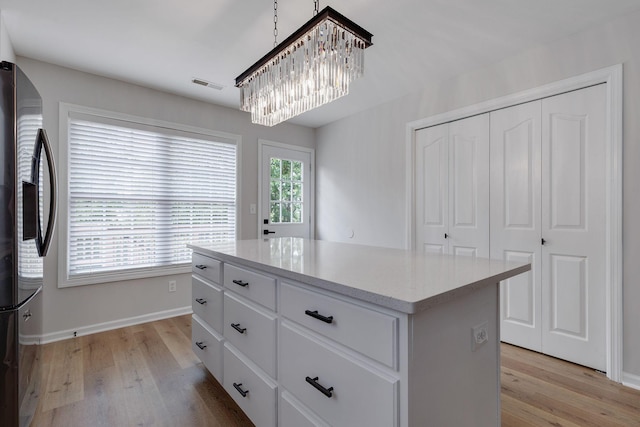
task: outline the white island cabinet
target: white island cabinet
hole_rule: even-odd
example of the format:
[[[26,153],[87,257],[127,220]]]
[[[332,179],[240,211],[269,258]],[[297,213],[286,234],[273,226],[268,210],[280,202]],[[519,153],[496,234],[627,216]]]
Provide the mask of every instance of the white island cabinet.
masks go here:
[[[421,254],[416,252],[294,238],[275,238],[189,246],[193,249],[193,350],[257,427],[343,426],[347,427],[474,426],[500,426],[500,371],[498,282],[529,270],[530,265],[476,258]]]

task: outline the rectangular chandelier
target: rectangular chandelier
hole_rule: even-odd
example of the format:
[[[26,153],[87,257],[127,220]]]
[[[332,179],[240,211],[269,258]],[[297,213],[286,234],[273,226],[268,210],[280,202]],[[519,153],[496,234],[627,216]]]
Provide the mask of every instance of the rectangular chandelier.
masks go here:
[[[361,76],[364,70],[364,49],[372,45],[372,34],[339,13],[330,7],[326,7],[300,28],[239,76],[236,80],[236,85],[240,90],[240,110],[251,112],[251,122],[267,126],[272,126],[348,94],[350,82]]]

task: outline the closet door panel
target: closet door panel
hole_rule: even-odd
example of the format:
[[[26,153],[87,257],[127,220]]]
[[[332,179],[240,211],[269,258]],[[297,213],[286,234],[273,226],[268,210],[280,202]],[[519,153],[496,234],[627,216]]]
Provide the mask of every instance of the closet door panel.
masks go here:
[[[415,209],[416,235],[416,249],[430,253],[446,254],[449,250],[445,236],[448,229],[448,207],[449,203],[448,184],[448,125],[445,124],[418,130],[415,134],[416,141],[415,164],[415,171],[416,205]]]
[[[543,304],[543,327],[542,344],[544,353],[602,370],[606,370],[606,291],[606,139],[606,85],[600,85],[548,98],[542,101],[543,126],[542,149],[542,235],[546,243],[542,250]]]
[[[540,269],[541,247],[540,207],[541,141],[541,105],[540,100],[491,112],[491,138],[490,147],[491,159],[490,198],[491,204],[490,235],[490,258],[532,262],[532,268],[529,272],[501,282],[501,337],[503,341],[541,352],[541,284]]]
[[[484,257],[489,257],[489,155],[490,120],[489,113],[452,122],[449,126],[449,231],[448,236],[450,253],[454,254]]]

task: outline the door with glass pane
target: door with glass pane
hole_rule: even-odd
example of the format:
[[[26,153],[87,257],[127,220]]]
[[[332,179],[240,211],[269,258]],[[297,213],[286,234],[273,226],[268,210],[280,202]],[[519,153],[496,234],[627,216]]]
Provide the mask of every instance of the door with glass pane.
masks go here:
[[[260,195],[260,204],[259,217],[260,223],[259,232],[262,237],[300,237],[309,238],[313,236],[313,211],[312,200],[313,182],[312,169],[313,151],[300,147],[286,146],[270,142],[260,141],[259,146],[261,152],[260,183],[259,187]]]

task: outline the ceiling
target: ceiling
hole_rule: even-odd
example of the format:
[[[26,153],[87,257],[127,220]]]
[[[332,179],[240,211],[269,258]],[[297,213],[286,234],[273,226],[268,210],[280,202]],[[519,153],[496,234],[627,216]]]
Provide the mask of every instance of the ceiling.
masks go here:
[[[239,107],[239,91],[234,86],[235,78],[273,47],[273,3],[268,0],[0,0],[0,9],[16,54],[233,108]],[[352,84],[350,95],[294,118],[290,122],[312,127],[317,127],[409,93],[430,82],[440,81],[490,64],[541,44],[545,44],[588,27],[640,9],[640,0],[345,0],[331,3],[321,2],[320,7],[331,6],[372,33],[374,45],[365,51],[365,76]],[[313,0],[279,0],[278,5],[279,42],[312,17]],[[192,84],[193,77],[224,85],[221,91]]]

